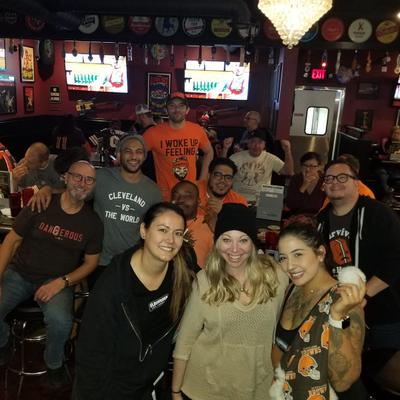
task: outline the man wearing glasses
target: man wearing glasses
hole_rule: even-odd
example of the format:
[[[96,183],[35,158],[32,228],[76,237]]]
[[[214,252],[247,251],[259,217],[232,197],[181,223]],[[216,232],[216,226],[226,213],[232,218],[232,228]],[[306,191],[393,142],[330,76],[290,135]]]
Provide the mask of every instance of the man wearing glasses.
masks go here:
[[[359,179],[356,172],[347,160],[336,160],[327,165],[323,179],[325,191],[330,203],[318,216],[320,230],[330,251],[334,267],[332,271],[335,276],[345,266],[354,265],[358,267],[365,273],[367,278],[366,312],[366,323],[370,327],[367,342],[372,349],[387,348],[400,350],[400,278],[400,224],[399,217],[390,209],[383,204],[368,197],[359,195]]]
[[[187,100],[184,94],[180,92],[174,92],[170,96],[167,102],[168,121],[148,129],[143,136],[148,151],[151,151],[154,159],[157,183],[161,191],[162,197],[168,202],[172,187],[178,182],[182,180],[187,180],[195,182],[197,176],[196,163],[199,149],[204,153],[199,179],[206,179],[209,164],[213,158],[213,150],[206,133],[200,125],[185,120],[189,110]]]
[[[209,175],[207,180],[201,180],[196,183],[199,190],[199,196],[200,202],[199,207],[201,212],[205,214],[204,221],[209,225],[211,230],[214,231],[217,216],[221,209],[223,204],[228,203],[239,203],[247,206],[247,202],[246,198],[232,190],[234,176],[237,172],[237,168],[234,162],[227,158],[220,157],[222,158],[216,158],[209,164]]]
[[[72,164],[65,176],[66,190],[61,194],[55,194],[46,210],[41,212],[33,211],[28,207],[24,208],[16,219],[11,230],[6,236],[0,249],[0,365],[4,365],[8,360],[11,343],[9,328],[4,319],[19,303],[33,296],[42,310],[47,329],[47,337],[44,357],[50,385],[56,388],[68,382],[64,363],[64,346],[70,335],[72,324],[73,297],[74,285],[90,274],[97,266],[101,249],[103,234],[103,226],[98,216],[84,201],[95,188],[96,176],[94,167],[86,161],[79,161]]]

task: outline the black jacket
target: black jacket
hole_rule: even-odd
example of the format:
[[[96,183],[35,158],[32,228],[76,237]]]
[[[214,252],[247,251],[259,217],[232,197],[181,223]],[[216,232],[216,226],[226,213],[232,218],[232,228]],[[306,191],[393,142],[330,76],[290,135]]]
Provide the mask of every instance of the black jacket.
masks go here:
[[[390,209],[381,203],[364,196],[360,196],[353,212],[350,231],[350,248],[353,264],[359,267],[366,275],[368,281],[374,275],[389,285],[389,288],[385,289],[369,300],[366,309],[366,321],[368,325],[381,324],[400,322],[400,221],[398,216]],[[329,211],[333,208],[331,203],[318,214],[319,228],[323,235],[325,243],[329,244]]]
[[[89,297],[85,310],[78,341],[76,357],[76,377],[74,391],[74,398],[81,400],[127,400],[150,400],[153,388],[153,383],[166,366],[170,355],[172,341],[178,322],[173,323],[152,345],[143,346],[141,334],[136,320],[137,316],[134,297],[132,293],[132,280],[130,262],[132,254],[136,251],[137,247],[128,250],[119,256],[115,257],[99,279]]]

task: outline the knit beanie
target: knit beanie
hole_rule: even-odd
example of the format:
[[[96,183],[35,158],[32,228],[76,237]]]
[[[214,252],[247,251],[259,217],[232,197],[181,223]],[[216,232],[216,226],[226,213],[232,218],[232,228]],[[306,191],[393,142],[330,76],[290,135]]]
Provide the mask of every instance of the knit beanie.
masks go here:
[[[134,139],[138,141],[142,145],[144,152],[144,159],[146,159],[147,155],[147,149],[142,135],[136,134],[127,133],[121,137],[116,146],[116,153],[120,153],[123,149],[126,142],[132,139]]]
[[[214,233],[214,242],[216,242],[220,235],[227,231],[234,230],[238,231],[243,232],[249,236],[254,243],[256,243],[257,234],[256,233],[256,221],[255,216],[249,209],[249,208],[242,204],[228,203],[229,204],[224,204],[219,214],[218,215]]]

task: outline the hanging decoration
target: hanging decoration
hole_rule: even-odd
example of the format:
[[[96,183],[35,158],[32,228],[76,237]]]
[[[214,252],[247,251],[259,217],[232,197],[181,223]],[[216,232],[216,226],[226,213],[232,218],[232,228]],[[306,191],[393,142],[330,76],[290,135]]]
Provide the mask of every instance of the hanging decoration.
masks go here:
[[[146,44],[144,44],[144,64],[147,65],[148,65],[148,45]]]
[[[92,43],[90,40],[89,44],[88,55],[88,60],[91,62],[93,60],[92,49]]]
[[[119,42],[115,43],[114,48],[114,54],[116,62],[118,62],[120,56],[120,52],[119,43],[117,43]]]
[[[391,60],[390,56],[388,51],[386,51],[385,55],[382,59],[381,66],[381,72],[382,72],[386,73],[388,70],[388,64]]]
[[[304,68],[304,70],[303,77],[308,79],[311,68],[311,50],[308,50],[307,53]]]
[[[99,50],[99,57],[102,64],[104,64],[104,46],[102,42],[101,42]]]
[[[367,58],[366,67],[365,65],[365,70],[367,73],[371,72],[372,68],[372,60],[371,53],[372,52],[368,51]]]
[[[170,47],[170,66],[173,67],[174,67],[175,63],[174,49],[174,45],[172,44]]]
[[[395,74],[400,74],[400,52],[397,57],[396,64],[394,71]]]
[[[72,54],[75,58],[76,56],[77,58],[78,52],[76,48],[76,41],[74,41],[73,44]]]
[[[310,28],[314,24],[325,14],[332,8],[332,0],[259,0],[258,7],[274,25],[284,45],[288,46],[289,49],[298,44],[299,41]]]
[[[335,68],[335,74],[337,75],[339,71],[341,63],[341,50],[338,50],[336,59]]]
[[[131,43],[128,43],[127,46],[127,60],[128,62],[132,62],[133,60],[133,48]]]

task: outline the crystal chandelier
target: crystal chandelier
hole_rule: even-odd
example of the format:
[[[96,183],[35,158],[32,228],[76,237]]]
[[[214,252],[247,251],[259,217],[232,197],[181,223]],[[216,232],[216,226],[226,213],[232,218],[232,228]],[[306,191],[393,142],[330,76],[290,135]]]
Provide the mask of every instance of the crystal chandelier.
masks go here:
[[[332,0],[259,0],[258,7],[273,24],[282,40],[283,44],[288,46],[289,49],[296,45],[308,30],[327,12],[332,8]]]

